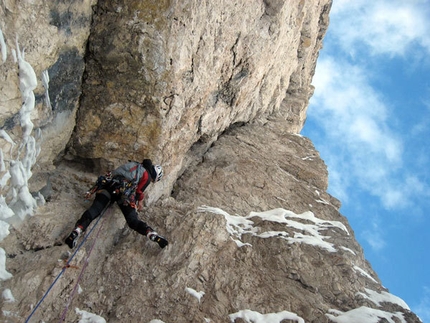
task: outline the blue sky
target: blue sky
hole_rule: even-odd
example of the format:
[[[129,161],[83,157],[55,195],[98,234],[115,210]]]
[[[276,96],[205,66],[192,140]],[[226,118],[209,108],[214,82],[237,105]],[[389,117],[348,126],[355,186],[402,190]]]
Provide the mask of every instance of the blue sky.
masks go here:
[[[315,93],[311,100],[302,134],[311,138],[329,169],[329,192],[342,201],[341,213],[347,217],[374,270],[391,293],[403,299],[424,322],[430,322],[430,101],[430,0],[376,0],[334,0],[330,16],[330,24],[318,62],[313,82]]]

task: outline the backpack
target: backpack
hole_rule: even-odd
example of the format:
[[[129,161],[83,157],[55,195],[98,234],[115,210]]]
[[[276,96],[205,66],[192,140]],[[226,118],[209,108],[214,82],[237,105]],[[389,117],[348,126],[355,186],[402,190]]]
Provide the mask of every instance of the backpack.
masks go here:
[[[114,170],[111,174],[112,177],[109,184],[114,194],[121,193],[126,203],[133,205],[135,204],[135,195],[137,186],[139,181],[142,177],[146,171],[146,169],[140,163],[136,162],[128,162]]]
[[[120,176],[121,176],[126,180],[131,183],[135,184],[136,186],[138,182],[143,175],[146,170],[145,169],[140,163],[131,161],[119,167],[113,171],[112,172],[112,177],[114,178]]]

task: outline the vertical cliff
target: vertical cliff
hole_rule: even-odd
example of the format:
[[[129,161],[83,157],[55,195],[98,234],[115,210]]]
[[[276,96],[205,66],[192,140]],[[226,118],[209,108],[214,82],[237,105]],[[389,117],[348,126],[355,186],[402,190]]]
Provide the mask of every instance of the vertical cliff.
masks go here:
[[[257,1],[250,5],[249,1],[224,1],[220,2],[198,1],[123,1],[97,1],[89,44],[83,94],[71,150],[76,156],[95,159],[104,168],[107,161],[120,161],[129,158],[140,159],[144,154],[164,164],[168,174],[163,192],[168,194],[173,183],[193,158],[200,156],[231,124],[250,121],[275,113],[287,120],[290,132],[299,133],[304,121],[307,102],[313,91],[310,84],[323,35],[327,27],[330,1]]]
[[[0,4],[0,42],[2,57],[0,69],[0,175],[2,179],[0,185],[0,207],[5,215],[0,220],[7,218],[11,221],[33,214],[37,201],[28,190],[37,191],[46,183],[47,172],[53,169],[53,162],[64,149],[74,129],[76,113],[82,89],[82,78],[85,67],[84,56],[92,18],[92,6],[96,1],[76,1],[72,2],[56,1],[5,1]],[[36,180],[39,172],[43,181]]]
[[[0,4],[0,43],[2,52],[0,113],[1,200],[0,263],[7,262],[0,271],[2,322],[48,322],[89,320],[93,322],[300,322],[421,322],[403,301],[386,290],[367,261],[345,217],[339,214],[340,201],[326,193],[328,178],[327,169],[310,141],[299,134],[305,120],[307,103],[313,91],[311,81],[328,22],[331,0],[193,1],[105,1],[42,1],[38,3],[11,1]],[[84,245],[72,254],[62,242],[89,203],[81,198],[98,174],[128,159],[140,160],[146,156],[165,166],[165,179],[149,188],[145,210],[139,215],[171,242],[164,250],[128,228],[117,206],[112,206],[87,234]],[[48,181],[43,191],[36,192]]]

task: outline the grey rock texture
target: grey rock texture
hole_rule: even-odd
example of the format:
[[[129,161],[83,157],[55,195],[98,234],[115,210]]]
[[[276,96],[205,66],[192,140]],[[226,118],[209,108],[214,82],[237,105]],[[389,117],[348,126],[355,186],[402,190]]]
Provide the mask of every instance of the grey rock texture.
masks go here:
[[[348,222],[339,212],[340,202],[326,193],[327,173],[325,165],[308,139],[285,131],[285,121],[272,120],[267,123],[233,127],[220,137],[195,166],[188,168],[177,182],[171,197],[161,199],[145,209],[141,217],[169,239],[170,245],[163,249],[128,228],[118,208],[114,206],[104,216],[34,315],[34,321],[55,322],[64,310],[77,283],[83,291],[75,294],[66,315],[69,322],[80,319],[74,309],[79,308],[99,315],[109,322],[150,322],[153,318],[166,322],[233,322],[230,315],[246,309],[265,314],[287,311],[295,314],[306,322],[337,322],[328,319],[333,310],[345,312],[364,307],[377,310],[393,317],[393,322],[421,322],[415,315],[396,303],[387,302],[376,305],[365,295],[386,292],[375,273],[367,262]],[[60,243],[88,204],[80,196],[83,186],[90,185],[94,177],[76,165],[62,164],[52,179],[53,194],[51,202],[38,209],[40,213],[13,230],[3,243],[8,249],[8,269],[15,277],[1,283],[2,287],[11,289],[17,302],[2,303],[2,309],[13,313],[21,320],[42,296],[63,268],[68,248]],[[277,214],[287,214],[286,222],[265,218],[259,212],[277,210]],[[199,300],[190,289],[205,293]],[[222,213],[235,217],[236,227]],[[80,271],[85,265],[84,274],[79,279]],[[15,322],[10,315],[6,321]]]
[[[0,221],[8,222],[10,234],[0,242],[0,260],[4,252],[8,277],[1,280],[0,317],[3,322],[23,322],[31,315],[30,322],[79,322],[83,310],[111,322],[253,322],[243,314],[279,315],[279,322],[344,322],[349,317],[370,313],[381,322],[421,322],[403,302],[388,293],[367,261],[346,218],[339,213],[340,201],[327,193],[328,175],[326,167],[310,141],[299,134],[305,120],[307,103],[313,91],[311,81],[328,22],[331,0],[310,1],[244,0],[214,2],[202,1],[42,1],[38,2],[9,0],[0,3],[3,63],[0,67],[0,147],[2,154],[0,207],[18,199],[20,210],[29,206],[17,198],[28,189],[48,199],[23,220],[1,214]],[[86,232],[91,234],[74,254],[62,243],[89,204],[82,196],[101,172],[111,169],[127,159],[141,160],[143,155],[165,166],[166,178],[148,188],[145,208],[140,216],[170,241],[165,250],[128,228],[117,206],[113,206]],[[23,181],[8,178],[12,166],[33,162]],[[29,112],[22,109],[33,96],[35,104]],[[31,128],[21,120],[24,113],[32,123]],[[23,157],[25,151],[37,152],[37,156]],[[19,88],[24,76],[30,85]],[[49,75],[49,90],[43,81]]]
[[[39,129],[42,135],[41,144],[41,151],[38,162],[40,168],[50,168],[54,159],[65,147],[72,133],[75,123],[75,116],[81,91],[82,77],[85,65],[84,60],[86,45],[89,36],[92,13],[91,7],[96,1],[86,0],[67,3],[60,1],[11,1],[2,1],[0,8],[0,26],[5,44],[2,48],[4,62],[0,66],[0,128],[5,130],[17,145],[9,155],[15,157],[16,151],[22,139],[22,132],[19,115],[23,99],[19,90],[19,64],[16,60],[17,52],[23,52],[26,61],[32,66],[37,80],[37,84],[34,90],[35,96],[35,106],[32,112],[32,120],[35,129]],[[47,71],[50,79],[48,95],[43,83],[43,74]],[[0,137],[0,147],[5,154],[9,150],[8,143]]]
[[[139,160],[144,154],[164,164],[168,175],[159,195],[168,193],[176,179],[195,157],[199,157],[222,132],[234,123],[247,122],[266,115],[277,113],[287,120],[291,132],[298,133],[303,125],[308,100],[314,90],[310,85],[323,35],[328,25],[329,1],[258,1],[251,4],[245,0],[221,2],[178,1],[99,1],[95,13],[89,43],[83,95],[70,151],[77,156],[94,159],[102,169],[110,162],[124,160],[124,155]]]

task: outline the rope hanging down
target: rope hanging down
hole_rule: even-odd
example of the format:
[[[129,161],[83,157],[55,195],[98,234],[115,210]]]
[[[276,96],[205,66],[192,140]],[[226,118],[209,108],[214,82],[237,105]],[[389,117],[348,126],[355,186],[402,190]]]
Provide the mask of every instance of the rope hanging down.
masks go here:
[[[98,224],[103,216],[112,204],[108,204],[108,205],[102,212],[95,223],[90,230],[84,237],[82,241],[75,250],[66,263],[63,267],[61,271],[57,276],[53,282],[40,300],[36,305],[30,315],[26,319],[25,323],[28,323],[30,319],[36,311],[52,289],[53,287],[61,276],[70,265],[71,262],[79,250],[84,244]],[[75,292],[75,289],[77,289],[78,283],[83,274],[84,269],[85,269],[88,262],[89,257],[97,239],[102,225],[98,231],[90,250],[88,255],[85,260],[84,264],[72,295],[70,296],[72,297]],[[71,300],[69,297],[69,301],[63,314],[64,318],[66,316],[67,309],[70,304]],[[62,319],[60,322],[63,322],[63,317]]]
[[[80,273],[76,281],[75,286],[71,294],[70,293],[69,299],[65,307],[62,315],[59,322],[60,323],[65,321],[66,315],[70,305],[72,302],[74,295],[75,295],[79,285],[79,283],[89,262],[89,258],[94,248],[96,242],[103,227],[104,223],[104,221],[103,221],[100,226],[94,239],[90,249],[85,260]]]

